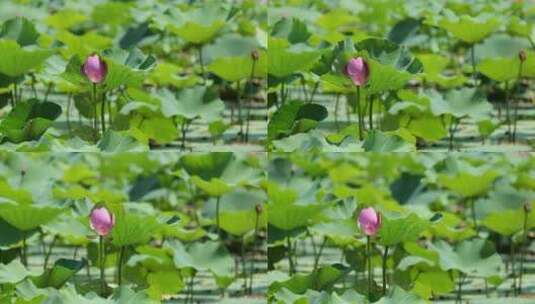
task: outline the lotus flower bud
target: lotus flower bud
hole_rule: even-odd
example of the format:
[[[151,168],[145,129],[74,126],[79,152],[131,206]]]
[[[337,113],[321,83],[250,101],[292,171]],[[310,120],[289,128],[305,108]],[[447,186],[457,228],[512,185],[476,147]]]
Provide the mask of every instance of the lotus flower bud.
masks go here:
[[[102,83],[105,79],[108,71],[106,62],[97,54],[93,54],[88,57],[84,63],[81,68],[82,74],[84,74],[92,83],[97,84]]]
[[[527,202],[525,202],[523,208],[525,213],[527,213],[531,212],[532,208],[531,204]]]
[[[254,61],[258,61],[260,56],[259,52],[257,50],[253,50],[251,53],[251,57]]]
[[[367,208],[363,209],[360,213],[358,220],[361,229],[366,235],[371,236],[375,235],[378,231],[381,226],[381,217],[380,213],[376,212],[371,206]]]
[[[521,49],[523,50],[520,50],[519,54],[519,58],[521,62],[522,62],[526,61],[527,57],[525,50]]]
[[[113,214],[106,207],[102,206],[103,207],[97,207],[92,210],[90,214],[90,223],[91,229],[93,229],[98,235],[103,236],[107,236],[115,225],[115,218]]]
[[[257,204],[255,207],[256,213],[259,214],[263,213],[263,208],[262,204]]]
[[[357,86],[361,86],[365,85],[368,81],[370,72],[368,65],[365,60],[361,57],[356,57],[358,58],[353,58],[349,61],[345,67],[345,71],[346,75],[352,79],[353,83]]]

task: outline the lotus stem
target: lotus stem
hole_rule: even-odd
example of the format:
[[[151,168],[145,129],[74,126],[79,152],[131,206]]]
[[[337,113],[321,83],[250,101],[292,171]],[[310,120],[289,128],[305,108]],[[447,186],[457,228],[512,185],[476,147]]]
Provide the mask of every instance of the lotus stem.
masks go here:
[[[249,291],[249,295],[252,295],[253,284],[254,272],[254,268],[255,256],[256,244],[258,239],[259,223],[259,219],[260,215],[257,211],[256,213],[255,222],[255,226],[253,242],[252,251],[252,256],[250,262],[250,278]]]
[[[516,295],[516,281],[515,258],[515,252],[513,236],[511,236],[510,239],[510,249],[511,267],[512,287],[513,291],[513,295],[517,296]]]
[[[367,256],[368,262],[368,299],[371,300],[371,296],[372,292],[371,293],[372,287],[372,268],[371,261],[372,263],[371,256],[372,255],[371,248],[371,240],[369,235],[367,235],[367,252],[368,258]]]
[[[383,257],[382,270],[382,274],[383,294],[386,295],[386,274],[387,262],[389,246],[385,246]]]
[[[314,265],[314,271],[316,271],[318,267],[319,263],[322,253],[327,241],[327,239],[324,235],[323,240],[316,255],[315,254]]]
[[[45,256],[43,268],[44,271],[46,271],[48,265],[49,259],[51,255],[53,247],[54,247],[57,240],[57,235],[55,235],[50,245],[49,246],[48,250]]]
[[[374,102],[373,97],[369,97],[369,106],[370,104],[369,111],[369,129],[372,130],[373,130],[373,104]]]
[[[289,269],[290,275],[293,275],[295,271],[292,256],[292,248],[291,243],[290,236],[288,236],[286,237],[287,245],[287,256],[289,265]]]
[[[27,246],[26,242],[27,236],[26,231],[23,231],[22,234],[23,238],[22,241],[21,256],[22,264],[27,267]]]
[[[117,281],[119,286],[123,285],[122,284],[122,269],[124,261],[125,251],[125,246],[121,246],[119,255],[118,264]]]
[[[527,245],[528,224],[528,218],[529,212],[526,211],[528,210],[524,210],[524,216],[523,233],[521,250],[520,255],[521,253],[520,262],[520,268],[519,272],[520,272],[518,288],[518,293],[522,293],[522,282],[524,269],[524,265],[525,253]]]
[[[203,80],[203,84],[206,84],[206,76],[205,71],[203,58],[202,51],[202,47],[200,44],[197,49],[198,51],[199,61],[201,68],[201,73]]]
[[[217,196],[216,201],[216,222],[217,234],[221,239],[220,228],[220,201],[221,197],[219,196]]]
[[[106,102],[105,93],[102,94],[101,109],[101,123],[102,133],[103,135],[106,130],[105,110]]]
[[[514,109],[514,116],[513,129],[512,138],[514,144],[516,141],[517,122],[518,118],[518,100],[515,100]],[[520,85],[522,77],[522,71],[524,60],[520,60],[520,62],[517,80],[517,88],[521,86]]]
[[[356,104],[358,120],[359,134],[359,140],[363,141],[363,126],[361,109],[360,100],[360,86],[357,86],[356,89],[357,94],[356,95]]]
[[[510,94],[509,89],[509,83],[507,80],[505,83],[505,89],[506,109],[506,118],[508,129],[508,133],[509,141],[512,141],[511,122],[510,111],[510,102],[509,98]]]
[[[100,275],[100,295],[104,297],[105,291],[105,275],[104,270],[105,264],[104,266],[105,259],[104,255],[105,255],[104,241],[103,236],[99,236],[99,247]]]
[[[472,75],[474,83],[474,86],[477,86],[477,73],[475,59],[475,44],[472,44],[471,47],[471,61],[473,70],[472,71]]]

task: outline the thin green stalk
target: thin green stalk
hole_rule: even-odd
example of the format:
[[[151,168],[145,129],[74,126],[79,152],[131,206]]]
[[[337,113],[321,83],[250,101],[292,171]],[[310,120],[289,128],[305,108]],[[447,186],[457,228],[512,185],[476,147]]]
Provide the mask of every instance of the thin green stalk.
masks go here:
[[[240,136],[243,140],[244,133],[243,135],[243,127],[242,110],[242,106],[240,90],[240,81],[237,81],[237,95],[238,113],[238,117],[240,128]]]
[[[518,119],[518,100],[515,100],[514,107],[514,115],[513,130],[512,137],[513,143],[516,142],[517,121]],[[517,88],[520,86],[522,75],[523,60],[520,61],[520,62],[517,80]]]
[[[511,265],[511,269],[512,285],[513,293],[516,297],[516,279],[515,260],[515,254],[514,241],[512,235],[510,238],[510,253]]]
[[[220,230],[220,196],[217,196],[216,201],[216,222],[217,234],[221,239]]]
[[[97,97],[96,94],[97,88],[95,83],[93,83],[92,90],[92,101],[94,108],[93,107],[94,113],[94,117],[93,124],[95,135],[95,142],[97,141],[98,125],[97,120],[97,105],[96,101]]]
[[[368,299],[371,300],[372,280],[372,276],[371,253],[371,241],[370,236],[367,236],[367,252],[368,258],[367,256],[368,264]]]
[[[387,265],[388,251],[389,247],[387,246],[385,246],[383,257],[382,270],[382,278],[383,290],[383,294],[386,295],[386,269]]]
[[[105,110],[106,102],[105,93],[102,94],[103,97],[101,103],[101,123],[102,133],[103,135],[106,130]]]
[[[25,266],[27,266],[27,243],[26,245],[27,235],[25,231],[23,232],[22,233],[23,238],[22,241],[22,247],[21,256],[22,264]]]
[[[13,89],[14,93],[15,101],[15,106],[19,101],[18,90],[18,86],[16,82],[14,82],[14,91]]]
[[[252,256],[250,262],[250,276],[249,291],[249,295],[252,295],[253,283],[254,273],[254,269],[255,255],[256,245],[258,237],[259,225],[259,221],[260,213],[256,212],[255,222],[254,239],[253,237]]]
[[[51,255],[53,247],[54,247],[57,240],[57,235],[55,235],[50,245],[49,246],[48,250],[45,256],[43,268],[44,271],[46,271],[48,265],[49,259]]]
[[[336,94],[335,104],[335,108],[334,111],[335,111],[334,115],[334,119],[337,131],[338,133],[340,130],[338,119],[338,112],[339,108],[340,94]]]
[[[122,269],[124,261],[125,251],[125,246],[121,246],[119,256],[118,263],[117,282],[120,287],[122,284]]]
[[[289,266],[289,271],[290,275],[293,275],[294,273],[294,266],[292,258],[292,248],[291,243],[290,236],[287,236],[286,240],[287,242],[287,255]]]
[[[106,103],[108,104],[108,125],[111,130],[113,122],[112,115],[112,107],[111,102]]]
[[[47,87],[47,90],[46,90],[44,98],[44,102],[47,102],[48,100],[48,98],[53,86],[53,83],[51,82],[50,81]]]
[[[374,102],[373,97],[370,97],[370,101],[369,114],[369,129],[372,130],[373,130],[373,104]]]
[[[100,270],[100,295],[104,297],[105,291],[105,275],[104,270],[105,264],[104,266],[105,259],[104,254],[105,256],[105,251],[104,247],[103,236],[99,236],[99,256],[100,266],[99,264]]]
[[[358,120],[359,134],[359,140],[363,141],[363,126],[361,109],[360,100],[360,86],[357,86],[356,93],[357,91],[356,98],[356,103]]]
[[[473,200],[471,200],[470,204],[471,208],[471,212],[472,218],[476,232],[477,237],[479,234],[479,228],[477,222],[475,208],[475,201]]]
[[[512,139],[511,126],[510,107],[509,94],[510,96],[509,87],[509,83],[507,80],[505,83],[505,89],[506,109],[506,120],[508,128],[508,132],[509,140],[510,142]]]
[[[243,286],[244,290],[244,296],[247,292],[248,276],[247,274],[246,263],[245,249],[246,243],[245,237],[246,236],[242,237],[241,248],[241,252],[242,270],[242,274],[244,282]]]
[[[202,46],[198,46],[197,50],[198,50],[199,61],[201,68],[201,73],[203,80],[203,84],[206,84],[206,76],[205,71],[203,58],[202,51]]]
[[[473,71],[472,69],[472,75],[474,83],[474,86],[477,86],[477,73],[475,59],[475,44],[472,44],[471,47],[471,59]]]
[[[315,254],[314,262],[313,271],[316,271],[318,267],[319,263],[322,253],[327,241],[327,239],[324,235],[323,240],[316,255]]]
[[[463,275],[461,272],[459,275],[458,281],[457,298],[456,302],[462,303],[462,287]]]
[[[317,92],[317,90],[319,86],[319,82],[316,82],[314,85],[312,92],[310,96],[309,102],[313,102],[315,95]]]
[[[521,250],[520,255],[521,253],[520,266],[520,272],[519,281],[518,292],[521,293],[522,291],[522,282],[524,269],[524,265],[525,253],[527,245],[528,223],[528,217],[529,213],[525,209],[524,212],[524,217],[523,234]]]
[[[66,114],[67,126],[70,134],[72,131],[70,119],[70,115],[72,100],[72,94],[70,94],[68,95],[67,104]]]

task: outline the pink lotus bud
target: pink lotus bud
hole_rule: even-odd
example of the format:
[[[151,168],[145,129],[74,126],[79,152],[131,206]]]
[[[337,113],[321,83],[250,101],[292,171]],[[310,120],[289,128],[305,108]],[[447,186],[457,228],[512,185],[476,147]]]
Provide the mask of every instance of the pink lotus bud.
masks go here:
[[[350,77],[356,86],[362,86],[366,84],[368,80],[370,72],[368,65],[365,60],[361,56],[356,58],[352,58],[346,65],[345,70],[346,75]]]
[[[380,213],[376,212],[371,206],[362,210],[361,211],[358,220],[361,229],[366,235],[371,236],[375,235],[381,226],[381,217]]]
[[[104,207],[97,207],[92,210],[90,214],[90,226],[98,235],[103,236],[107,236],[115,225],[115,218],[113,214],[107,208],[103,206]]]
[[[93,83],[98,84],[103,82],[106,76],[108,71],[106,62],[97,54],[93,54],[88,57],[84,63],[81,68],[82,73]]]

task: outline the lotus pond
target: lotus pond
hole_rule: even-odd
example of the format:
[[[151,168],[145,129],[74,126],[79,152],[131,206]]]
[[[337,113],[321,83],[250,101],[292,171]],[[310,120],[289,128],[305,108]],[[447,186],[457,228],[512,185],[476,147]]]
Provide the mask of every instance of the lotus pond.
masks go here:
[[[466,0],[429,1],[423,0],[358,0],[354,1],[316,0],[287,1],[272,0],[269,6],[268,99],[269,105],[268,147],[270,151],[292,151],[304,149],[327,151],[497,151],[532,151],[535,127],[532,79],[535,75],[534,31],[535,5],[533,1]]]
[[[267,65],[265,29],[267,22],[266,5],[256,5],[256,1],[176,1],[154,0],[124,1],[44,0],[7,0],[0,3],[0,136],[2,149],[20,151],[120,151],[159,150],[262,151],[267,132],[264,86]]]
[[[535,303],[535,231],[534,190],[535,156],[522,154],[508,154],[380,153],[272,153],[268,167],[268,277],[270,281],[268,297],[270,303],[332,303],[343,304],[378,303]]]
[[[265,179],[264,169],[266,157],[262,155],[219,153],[214,154],[138,153],[106,155],[98,153],[26,154],[6,152],[0,155],[0,303],[9,303],[262,303],[266,302],[266,230],[267,214],[263,208],[267,196],[260,185]]]

